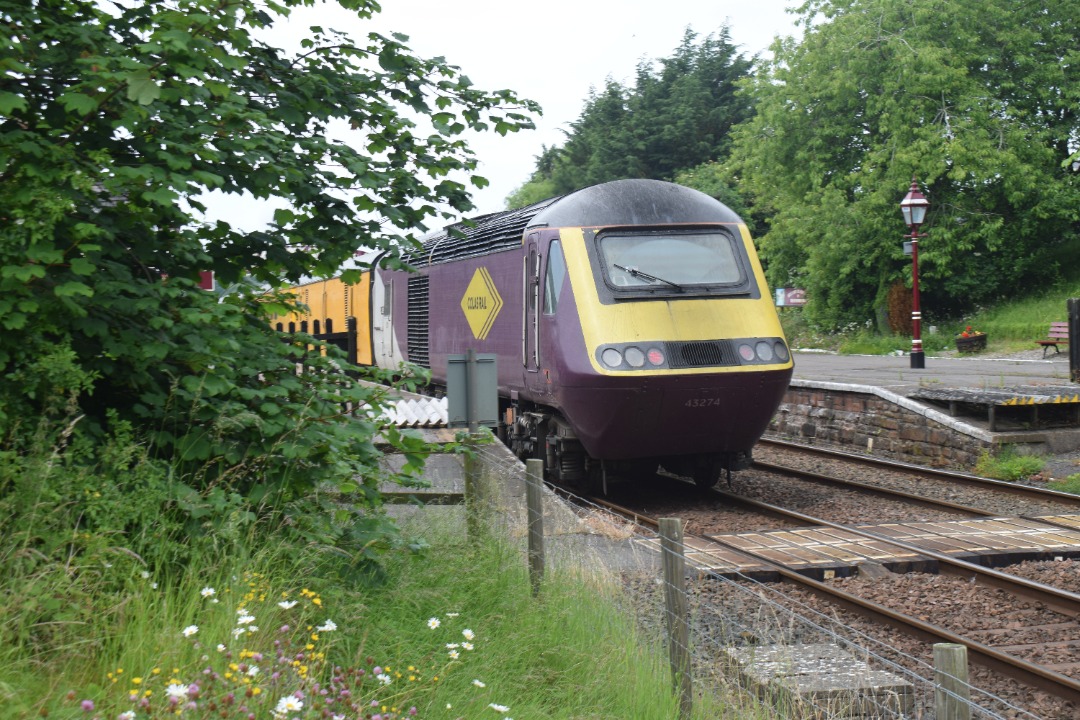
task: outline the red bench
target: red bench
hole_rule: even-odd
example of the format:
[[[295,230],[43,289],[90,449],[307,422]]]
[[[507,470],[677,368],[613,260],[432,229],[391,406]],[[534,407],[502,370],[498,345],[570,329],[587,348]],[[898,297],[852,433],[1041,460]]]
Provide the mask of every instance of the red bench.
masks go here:
[[[1069,322],[1061,321],[1063,322],[1051,322],[1047,339],[1036,341],[1039,345],[1043,346],[1043,357],[1045,358],[1048,348],[1052,346],[1055,348],[1055,354],[1060,352],[1058,344],[1069,344]]]

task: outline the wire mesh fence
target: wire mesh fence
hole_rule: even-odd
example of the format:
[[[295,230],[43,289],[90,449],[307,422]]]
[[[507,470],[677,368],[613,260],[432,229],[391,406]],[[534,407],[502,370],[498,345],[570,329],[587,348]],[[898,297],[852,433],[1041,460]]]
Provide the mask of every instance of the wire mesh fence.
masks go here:
[[[543,525],[544,555],[552,565],[602,574],[621,587],[621,601],[641,626],[671,657],[674,689],[688,693],[683,716],[689,716],[692,694],[715,693],[747,707],[754,717],[879,718],[1039,720],[1013,697],[1006,698],[968,682],[965,660],[951,669],[940,658],[936,665],[933,644],[897,640],[897,633],[856,621],[843,611],[813,606],[787,584],[762,581],[745,575],[722,576],[694,564],[691,550],[678,536],[658,544],[656,529],[614,514],[578,496],[568,505],[547,489],[536,494]],[[465,500],[483,533],[497,532],[524,545],[529,535],[530,515],[525,502],[527,469],[499,443],[475,446],[471,471],[477,477]],[[535,557],[534,548],[522,547],[526,562]],[[940,654],[956,653],[939,645]]]

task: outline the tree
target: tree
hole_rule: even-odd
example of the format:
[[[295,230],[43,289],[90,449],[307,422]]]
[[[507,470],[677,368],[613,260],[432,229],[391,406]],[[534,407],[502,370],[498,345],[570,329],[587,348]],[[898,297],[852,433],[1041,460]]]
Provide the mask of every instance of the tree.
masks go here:
[[[1080,57],[1074,43],[1079,22],[1071,4],[960,0],[914,3],[902,0],[811,0],[800,8],[806,37],[774,44],[774,58],[746,87],[758,114],[737,129],[730,169],[761,212],[771,215],[768,232],[759,240],[771,283],[807,286],[812,300],[806,311],[821,323],[834,326],[865,320],[886,303],[889,286],[910,275],[910,263],[902,253],[899,201],[916,175],[931,200],[927,239],[920,243],[920,271],[924,309],[940,314],[962,311],[1053,272],[1051,252],[1078,238],[1079,177],[1073,163],[1080,139],[1076,110],[1080,101]]]
[[[751,64],[735,51],[727,27],[723,27],[718,35],[701,39],[689,28],[672,56],[655,63],[643,61],[638,65],[634,88],[628,88],[609,78],[602,90],[590,92],[579,118],[570,124],[563,147],[547,149],[538,159],[535,171],[514,202],[537,196],[534,190],[550,188],[559,195],[595,184],[622,178],[671,179],[677,171],[727,157],[729,129],[749,116],[750,108],[745,99],[736,95],[737,82],[749,72]]]
[[[341,422],[342,403],[378,403],[378,392],[334,383],[344,379],[338,358],[311,357],[305,336],[284,344],[266,322],[282,300],[247,291],[220,298],[197,289],[198,272],[212,269],[221,283],[254,283],[270,289],[306,276],[328,276],[363,247],[395,251],[443,207],[470,209],[468,188],[454,177],[470,173],[477,164],[460,135],[468,129],[506,133],[529,127],[536,105],[509,92],[476,90],[458,68],[411,54],[402,35],[369,34],[359,42],[333,30],[313,26],[295,53],[260,40],[266,30],[312,0],[145,0],[138,2],[83,0],[0,1],[0,74],[0,324],[0,436],[10,446],[38,417],[68,413],[83,438],[102,438],[119,422],[144,428],[155,455],[171,460],[199,503],[223,488],[256,501],[275,489],[294,498],[313,484],[318,467],[351,488],[362,483],[360,502],[378,502],[374,421]],[[274,220],[264,229],[245,230],[230,221],[200,221],[207,191],[275,202]],[[374,0],[338,0],[364,20],[380,9]],[[372,538],[357,530],[359,546]]]

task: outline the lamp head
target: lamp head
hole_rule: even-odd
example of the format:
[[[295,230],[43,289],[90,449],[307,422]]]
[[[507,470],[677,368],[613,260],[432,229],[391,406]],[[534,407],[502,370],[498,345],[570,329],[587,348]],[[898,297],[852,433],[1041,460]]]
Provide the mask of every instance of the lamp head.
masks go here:
[[[904,217],[905,223],[910,226],[917,225],[921,225],[925,219],[925,216],[930,203],[920,190],[914,177],[908,193],[900,203],[900,207]]]

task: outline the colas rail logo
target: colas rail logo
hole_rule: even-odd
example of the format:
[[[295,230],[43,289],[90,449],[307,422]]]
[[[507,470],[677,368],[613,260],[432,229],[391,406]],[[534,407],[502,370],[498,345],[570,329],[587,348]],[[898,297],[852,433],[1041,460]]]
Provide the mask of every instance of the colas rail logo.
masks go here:
[[[483,341],[489,333],[497,316],[503,305],[502,299],[498,292],[492,279],[486,268],[482,267],[476,270],[465,292],[460,305],[475,338]]]

